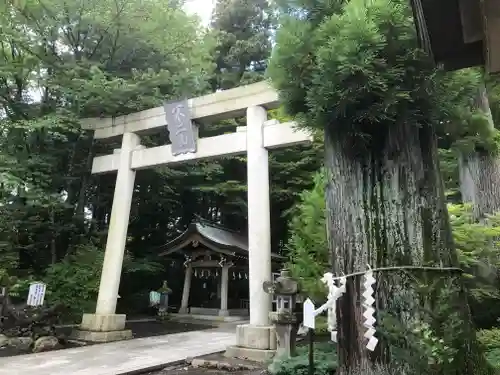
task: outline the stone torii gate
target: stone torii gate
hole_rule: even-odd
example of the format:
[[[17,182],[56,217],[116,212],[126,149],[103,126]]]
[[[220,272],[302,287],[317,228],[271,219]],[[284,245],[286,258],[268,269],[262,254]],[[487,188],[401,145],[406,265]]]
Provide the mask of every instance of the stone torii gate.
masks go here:
[[[267,110],[277,108],[279,103],[277,92],[266,82],[257,83],[178,102],[186,107],[180,116],[188,117],[187,122],[192,129],[185,134],[179,130],[183,121],[172,128],[173,112],[167,113],[168,105],[114,118],[95,118],[82,120],[82,128],[94,131],[94,138],[98,140],[122,138],[121,148],[108,155],[94,157],[91,173],[98,174],[117,172],[111,215],[96,310],[94,314],[84,314],[81,325],[74,335],[80,339],[103,342],[130,338],[132,332],[125,330],[126,315],[115,314],[136,171],[142,169],[165,165],[169,166],[203,159],[242,154],[247,154],[249,279],[250,313],[250,324],[237,327],[237,346],[231,352],[236,356],[249,356],[245,349],[250,353],[250,357],[261,358],[275,349],[274,331],[270,326],[268,316],[271,306],[270,296],[263,291],[262,283],[271,279],[271,240],[268,150],[300,144],[309,144],[312,140],[311,134],[295,128],[295,123],[281,124],[276,120],[267,121]],[[191,124],[191,119],[199,123],[217,121],[246,115],[247,126],[239,128],[233,133],[198,139],[197,125]],[[168,125],[172,144],[156,147],[146,148],[140,144],[140,135],[166,130]],[[176,134],[184,138],[179,152],[179,139]]]

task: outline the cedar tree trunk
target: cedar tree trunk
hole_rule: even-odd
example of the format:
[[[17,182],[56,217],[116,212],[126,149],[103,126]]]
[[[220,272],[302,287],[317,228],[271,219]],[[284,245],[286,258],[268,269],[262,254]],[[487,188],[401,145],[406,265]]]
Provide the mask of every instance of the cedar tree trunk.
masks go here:
[[[330,128],[325,130],[326,209],[328,245],[331,253],[334,274],[348,273],[367,270],[367,265],[374,267],[407,265],[458,266],[445,202],[443,186],[439,169],[436,139],[432,126],[401,121],[398,126],[385,127],[377,123],[377,130],[368,137],[339,134]],[[338,301],[339,373],[344,374],[357,367],[369,366],[370,360],[391,361],[383,344],[372,356],[365,346],[361,299],[362,292],[362,278],[348,278],[346,294]],[[418,312],[415,306],[427,303],[411,283],[401,284],[395,272],[390,282],[382,283],[380,277],[386,275],[376,274],[377,280],[376,289],[377,309],[394,310],[403,296],[410,301],[405,311],[397,311],[398,318],[411,320]],[[472,328],[467,300],[461,292],[459,298],[461,326],[465,332],[458,345],[460,352],[455,358],[454,364],[461,369],[460,375],[478,374],[480,367],[472,354],[476,352],[474,332]],[[453,279],[455,275],[439,272],[439,276],[447,280]]]
[[[460,187],[463,202],[472,204],[475,219],[479,219],[483,218],[485,214],[493,214],[500,211],[500,159],[497,155],[493,155],[483,150],[475,150],[474,152],[467,154],[462,153],[459,157],[459,165]],[[494,126],[489,104],[486,88],[483,84],[479,91],[475,103],[476,108],[484,112],[488,119],[490,128],[493,130]]]

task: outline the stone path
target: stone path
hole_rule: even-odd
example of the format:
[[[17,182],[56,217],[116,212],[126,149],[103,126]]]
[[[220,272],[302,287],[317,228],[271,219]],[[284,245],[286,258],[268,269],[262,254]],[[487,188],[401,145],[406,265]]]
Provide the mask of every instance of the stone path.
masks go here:
[[[189,357],[194,357],[222,351],[228,346],[235,345],[235,329],[219,329],[195,331],[103,344],[36,354],[32,354],[0,359],[0,375],[118,375],[158,365],[166,364],[183,360]]]

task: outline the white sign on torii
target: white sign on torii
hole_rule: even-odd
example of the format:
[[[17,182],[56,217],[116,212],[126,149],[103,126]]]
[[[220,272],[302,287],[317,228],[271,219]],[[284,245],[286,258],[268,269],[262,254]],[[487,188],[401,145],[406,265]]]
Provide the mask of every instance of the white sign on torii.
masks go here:
[[[118,318],[115,314],[131,204],[136,170],[165,165],[170,166],[181,163],[216,157],[247,153],[249,278],[250,292],[250,326],[269,326],[270,297],[262,288],[262,283],[271,279],[271,239],[268,150],[300,144],[309,144],[312,140],[311,134],[301,130],[296,130],[293,122],[281,124],[277,121],[267,121],[267,109],[278,108],[278,93],[265,82],[261,82],[187,100],[192,118],[198,122],[215,121],[246,115],[247,126],[238,128],[235,133],[197,139],[197,152],[172,156],[171,145],[147,148],[140,145],[140,135],[162,130],[166,127],[164,106],[112,119],[85,119],[82,123],[83,128],[93,130],[95,139],[115,138],[122,136],[122,146],[112,154],[93,158],[92,174],[117,172],[113,202],[97,305],[95,314],[86,314],[82,322],[81,329],[91,331],[95,325],[103,326],[103,319],[109,320],[108,325],[124,325],[125,318]],[[117,326],[110,327],[109,331],[123,329]]]

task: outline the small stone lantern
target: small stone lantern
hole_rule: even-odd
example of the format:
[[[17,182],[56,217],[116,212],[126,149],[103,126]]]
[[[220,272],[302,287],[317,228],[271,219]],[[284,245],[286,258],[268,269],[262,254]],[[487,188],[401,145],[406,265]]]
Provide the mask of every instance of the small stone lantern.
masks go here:
[[[163,281],[163,285],[162,286],[158,291],[160,294],[160,300],[158,312],[159,317],[162,318],[166,317],[168,313],[168,309],[169,295],[172,291],[171,290],[168,286],[167,281]]]
[[[290,275],[289,270],[283,269],[275,282],[264,282],[263,287],[265,292],[276,295],[276,311],[269,312],[269,317],[271,321],[275,326],[277,338],[277,350],[271,367],[281,360],[289,358],[295,355],[296,338],[299,325],[301,318],[296,308],[296,301],[299,290],[298,284]]]

